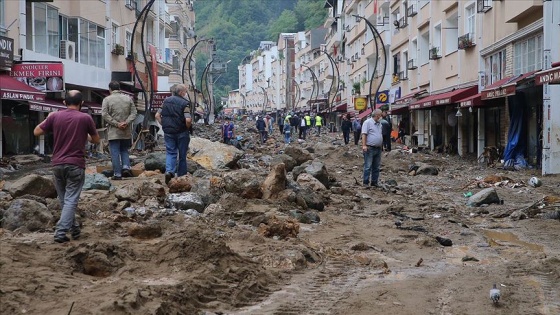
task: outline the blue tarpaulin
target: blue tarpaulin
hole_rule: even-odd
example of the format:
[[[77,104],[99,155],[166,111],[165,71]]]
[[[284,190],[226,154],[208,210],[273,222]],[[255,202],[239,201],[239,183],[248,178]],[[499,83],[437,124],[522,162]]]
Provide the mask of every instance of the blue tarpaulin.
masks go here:
[[[525,102],[525,96],[523,92],[519,92],[512,96],[508,97],[510,123],[508,131],[508,135],[507,144],[504,153],[504,166],[507,168],[513,168],[517,169],[524,168],[528,166],[523,155],[526,149],[526,126],[524,121],[527,113],[527,108]]]

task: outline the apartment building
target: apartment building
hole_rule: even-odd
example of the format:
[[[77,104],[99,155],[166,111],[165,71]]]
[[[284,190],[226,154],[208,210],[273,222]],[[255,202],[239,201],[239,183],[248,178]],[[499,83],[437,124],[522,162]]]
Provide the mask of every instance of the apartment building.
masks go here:
[[[123,92],[129,93],[137,103],[138,108],[143,112],[146,108],[142,91],[169,91],[168,75],[174,70],[173,59],[180,59],[177,53],[169,49],[171,34],[175,34],[171,24],[170,8],[164,0],[156,0],[147,14],[143,40],[140,35],[141,23],[133,37],[134,25],[148,1],[144,0],[104,1],[0,1],[0,41],[9,45],[3,45],[0,64],[0,99],[2,107],[1,131],[10,130],[9,134],[3,131],[0,155],[30,153],[38,146],[39,153],[50,153],[53,141],[48,137],[35,138],[32,134],[33,127],[50,112],[65,108],[62,102],[65,90],[80,89],[86,101],[83,109],[92,114],[98,126],[103,126],[100,115],[102,99],[109,94],[108,83],[112,80],[120,81]],[[184,18],[194,24],[194,14],[191,1],[182,1],[186,14]],[[142,46],[148,58],[143,59]],[[155,98],[156,103],[164,98]]]

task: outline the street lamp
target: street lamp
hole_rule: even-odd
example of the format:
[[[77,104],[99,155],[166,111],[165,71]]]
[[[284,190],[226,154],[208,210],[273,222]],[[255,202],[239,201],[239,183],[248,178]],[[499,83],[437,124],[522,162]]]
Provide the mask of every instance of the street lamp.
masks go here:
[[[372,112],[375,107],[375,97],[379,91],[384,79],[386,73],[387,63],[386,53],[386,49],[380,34],[371,22],[362,16],[356,15],[351,15],[356,18],[364,20],[370,29],[373,35],[375,44],[376,52],[376,59],[374,69],[372,73],[369,86],[369,91],[370,105]],[[379,45],[381,45],[383,52],[382,57],[384,61],[383,68],[383,74],[379,83],[376,90],[375,95],[374,93],[372,97],[372,90],[373,80],[377,69],[379,56]]]
[[[325,49],[323,52],[328,58],[331,64],[332,74],[333,77],[331,81],[331,85],[329,89],[329,94],[333,92],[332,91],[335,81],[335,77],[336,79],[336,83],[337,89],[338,91],[338,82],[340,77],[339,70],[339,69],[333,57],[327,52],[325,47]],[[327,96],[327,107],[329,110],[329,114],[331,113],[332,109],[332,105],[336,96],[336,93],[333,93],[333,100],[329,102],[329,98]],[[335,75],[335,69],[336,71],[336,78]]]
[[[317,78],[314,72],[311,68],[306,65],[302,64],[302,66],[307,68],[311,73],[312,74],[313,84],[312,91],[310,97],[309,103],[311,109],[313,99],[313,95],[315,90],[315,82],[317,82],[317,96],[318,98],[319,83]]]

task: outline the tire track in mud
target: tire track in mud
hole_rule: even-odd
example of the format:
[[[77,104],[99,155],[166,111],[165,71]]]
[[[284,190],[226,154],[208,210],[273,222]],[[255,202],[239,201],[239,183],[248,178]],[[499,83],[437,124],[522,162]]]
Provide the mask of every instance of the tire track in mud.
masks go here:
[[[541,285],[542,290],[543,306],[543,314],[549,315],[553,315],[560,314],[560,293],[557,289],[558,285],[558,281],[555,279],[553,279],[553,273],[540,273],[534,276]]]
[[[300,314],[321,315],[331,314],[332,310],[337,303],[347,297],[349,293],[355,291],[359,282],[372,272],[371,267],[363,267],[355,266],[355,263],[347,258],[336,257],[325,260],[319,268],[299,274],[293,275],[294,281],[280,291],[273,293],[268,299],[257,305],[232,313],[239,315],[252,314],[298,315]]]

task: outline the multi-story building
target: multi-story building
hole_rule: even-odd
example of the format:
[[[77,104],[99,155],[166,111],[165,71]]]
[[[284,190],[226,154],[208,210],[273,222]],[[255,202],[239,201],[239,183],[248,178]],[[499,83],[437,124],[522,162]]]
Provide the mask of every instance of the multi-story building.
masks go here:
[[[191,1],[182,1],[180,8],[173,4],[168,6],[164,0],[156,0],[145,17],[144,38],[140,37],[142,24],[138,25],[133,37],[135,23],[149,1],[143,0],[109,1],[20,1],[0,1],[0,41],[9,45],[1,45],[0,70],[0,98],[2,109],[1,127],[10,133],[3,133],[0,155],[30,153],[36,146],[39,153],[50,153],[52,142],[49,137],[34,138],[32,134],[33,127],[50,112],[65,108],[62,102],[65,90],[76,89],[81,90],[86,101],[84,106],[93,116],[98,126],[103,126],[100,114],[102,100],[108,93],[108,85],[111,80],[121,81],[121,89],[135,99],[138,108],[142,113],[146,107],[142,90],[155,92],[164,91],[168,92],[170,83],[178,82],[176,78],[169,80],[167,76],[179,68],[173,60],[181,60],[185,50],[179,51],[169,49],[171,35],[176,36],[178,30],[172,28],[170,9],[180,12],[180,19],[184,20],[187,27],[194,28],[194,14]],[[179,31],[186,50],[189,30],[185,28]],[[156,97],[152,107],[163,98]],[[20,17],[11,22],[9,15]],[[142,53],[142,46],[146,54],[146,59]]]

